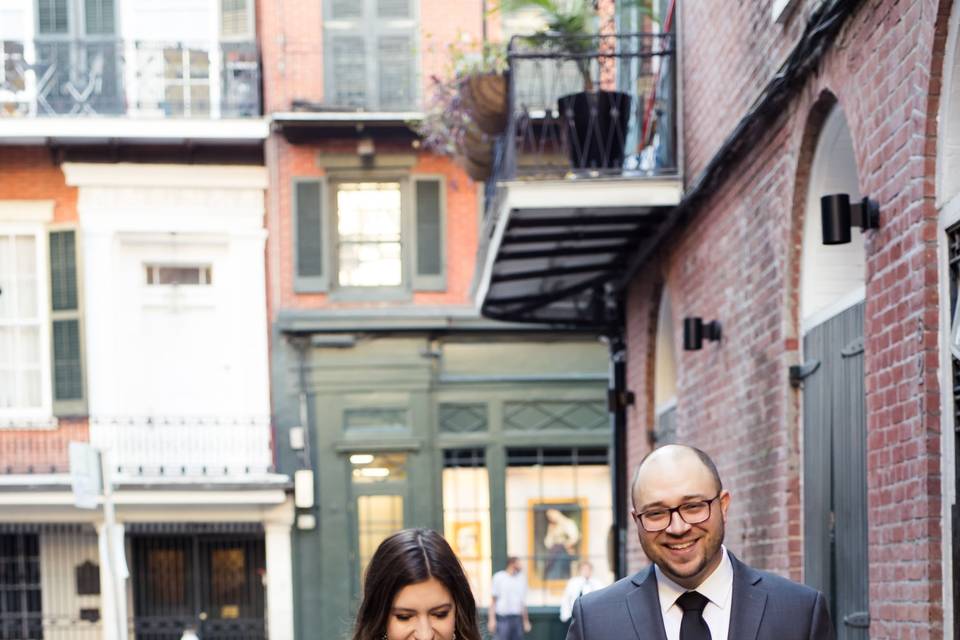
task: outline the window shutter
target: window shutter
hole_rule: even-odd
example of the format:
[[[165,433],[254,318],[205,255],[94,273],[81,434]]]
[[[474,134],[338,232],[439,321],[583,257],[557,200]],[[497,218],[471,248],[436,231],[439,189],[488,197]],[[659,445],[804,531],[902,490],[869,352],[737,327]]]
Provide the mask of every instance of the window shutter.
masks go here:
[[[325,257],[324,244],[326,240],[324,230],[323,200],[325,192],[324,181],[317,179],[296,179],[294,183],[294,202],[296,259],[295,290],[299,292],[310,292],[325,291],[327,287],[326,276],[324,267]]]
[[[377,0],[377,15],[381,18],[406,18],[410,17],[410,0]]]
[[[366,76],[366,66],[365,43],[363,36],[332,36],[332,54],[329,68],[332,74],[333,84],[333,104],[338,107],[367,107]]]
[[[114,18],[115,14],[114,0],[85,0],[85,25],[86,33],[91,35],[102,34],[111,34],[115,33],[115,22]]]
[[[343,19],[358,18],[362,17],[363,11],[363,0],[331,0],[330,5],[330,17],[333,19]]]
[[[37,0],[38,22],[38,32],[41,34],[64,34],[68,33],[68,27],[67,0]]]
[[[248,4],[247,0],[221,0],[221,38],[245,38],[250,37],[251,30],[248,23],[249,19]]]
[[[414,290],[439,291],[445,289],[444,259],[444,195],[442,178],[416,178],[414,182],[415,194],[415,213],[414,218],[415,236],[414,240],[415,254],[415,263],[413,285]]]
[[[80,304],[78,287],[76,234],[74,230],[50,231],[49,244],[52,336],[53,411],[56,416],[82,415],[86,413],[86,404],[84,378]]]
[[[407,35],[390,35],[380,37],[378,41],[379,101],[379,108],[387,110],[403,110],[413,108],[414,84],[415,71],[414,66],[415,59],[412,38]]]

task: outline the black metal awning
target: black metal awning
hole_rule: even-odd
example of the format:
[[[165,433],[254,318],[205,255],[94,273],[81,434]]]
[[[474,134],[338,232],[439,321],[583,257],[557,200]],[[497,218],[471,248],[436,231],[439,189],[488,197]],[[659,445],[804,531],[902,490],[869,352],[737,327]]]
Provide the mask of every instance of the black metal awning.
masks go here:
[[[534,322],[560,326],[603,329],[611,322],[610,313],[604,294],[607,285],[618,280],[634,252],[646,243],[655,242],[674,207],[673,203],[657,202],[653,204],[629,204],[613,206],[515,207],[501,212],[501,220],[489,232],[478,290],[481,312],[485,317],[514,322]]]

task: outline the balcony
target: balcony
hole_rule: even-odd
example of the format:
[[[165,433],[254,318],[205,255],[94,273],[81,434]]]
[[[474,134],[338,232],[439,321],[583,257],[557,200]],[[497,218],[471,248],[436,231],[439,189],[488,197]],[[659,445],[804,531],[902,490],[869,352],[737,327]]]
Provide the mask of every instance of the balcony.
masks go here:
[[[261,113],[259,56],[255,42],[208,44],[105,40],[35,41],[0,41],[0,117],[121,116],[136,118],[200,118],[209,119],[257,117]]]
[[[55,429],[18,429],[0,430],[0,475],[69,474],[69,440],[87,441],[108,452],[116,482],[135,482],[165,479],[225,481],[272,474],[274,470],[271,423],[268,418],[163,417],[159,416],[123,417],[95,417],[88,421],[64,421]]]
[[[508,115],[505,133],[492,141],[492,172],[486,187],[487,203],[481,249],[481,271],[476,292],[484,316],[507,321],[530,322],[604,330],[617,321],[605,293],[637,251],[645,251],[657,241],[682,193],[678,136],[676,70],[672,33],[642,34],[607,34],[581,37],[542,35],[529,38],[514,37],[508,51],[509,78]],[[471,159],[469,131],[465,143],[468,167]]]
[[[508,54],[510,80],[507,133],[498,141],[499,151],[495,159],[494,182],[529,179],[674,176],[678,171],[677,153],[675,65],[671,34],[620,34],[579,37],[541,36],[534,42],[517,36],[512,39]]]

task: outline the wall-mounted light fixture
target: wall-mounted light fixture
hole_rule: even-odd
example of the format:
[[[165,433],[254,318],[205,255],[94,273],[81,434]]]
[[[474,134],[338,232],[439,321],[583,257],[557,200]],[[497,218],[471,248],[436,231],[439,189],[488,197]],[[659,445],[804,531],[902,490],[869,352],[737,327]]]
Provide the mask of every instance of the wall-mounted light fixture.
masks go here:
[[[689,351],[702,349],[703,339],[710,341],[720,341],[722,334],[721,324],[718,320],[714,320],[708,323],[704,323],[701,317],[685,317],[683,320],[683,349]]]
[[[823,243],[827,245],[844,244],[851,242],[851,226],[859,226],[862,231],[879,228],[879,206],[876,202],[865,197],[858,203],[851,203],[848,194],[839,193],[821,196],[821,208]]]

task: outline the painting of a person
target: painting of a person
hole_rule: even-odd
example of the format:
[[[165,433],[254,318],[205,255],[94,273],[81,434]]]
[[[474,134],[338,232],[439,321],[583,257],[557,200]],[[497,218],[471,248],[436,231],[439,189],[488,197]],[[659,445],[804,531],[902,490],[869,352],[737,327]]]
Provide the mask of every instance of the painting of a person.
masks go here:
[[[580,530],[577,523],[558,509],[551,508],[546,510],[544,514],[548,524],[543,540],[543,544],[547,551],[543,574],[544,580],[568,580],[571,576],[571,564],[576,555],[576,546],[580,540]]]

